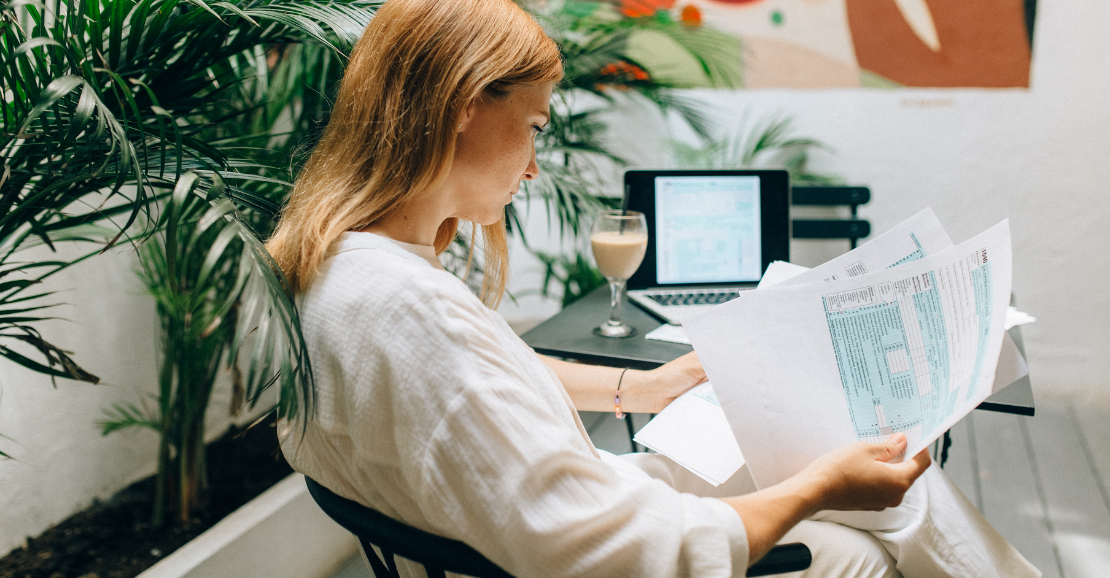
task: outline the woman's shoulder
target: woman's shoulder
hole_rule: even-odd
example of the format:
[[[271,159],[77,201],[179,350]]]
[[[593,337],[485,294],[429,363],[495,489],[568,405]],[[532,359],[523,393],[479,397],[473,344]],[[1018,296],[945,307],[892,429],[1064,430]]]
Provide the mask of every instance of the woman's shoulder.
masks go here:
[[[390,311],[411,311],[414,307],[438,309],[445,307],[470,307],[482,304],[458,278],[442,269],[433,266],[423,258],[398,246],[385,237],[367,233],[347,233],[342,237],[301,299],[301,309],[308,316],[314,311],[325,312],[334,322],[336,314],[352,320],[372,313],[376,318]]]

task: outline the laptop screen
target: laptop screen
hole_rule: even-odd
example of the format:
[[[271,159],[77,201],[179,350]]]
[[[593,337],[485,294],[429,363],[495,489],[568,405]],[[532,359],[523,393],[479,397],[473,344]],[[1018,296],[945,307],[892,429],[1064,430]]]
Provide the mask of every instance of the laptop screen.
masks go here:
[[[790,198],[789,176],[786,171],[773,169],[628,169],[624,175],[624,208],[644,213],[648,230],[648,244],[642,265],[627,282],[628,289],[676,287],[723,287],[754,286],[772,260],[789,260],[790,226],[789,208]]]
[[[655,187],[656,277],[659,284],[725,283],[759,281],[762,270],[760,199],[760,176],[701,176],[656,176]]]

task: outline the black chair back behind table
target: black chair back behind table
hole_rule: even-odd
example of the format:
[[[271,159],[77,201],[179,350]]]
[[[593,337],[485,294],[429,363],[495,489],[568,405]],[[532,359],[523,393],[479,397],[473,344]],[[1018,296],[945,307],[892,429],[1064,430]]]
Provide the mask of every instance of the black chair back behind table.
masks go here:
[[[860,186],[816,186],[794,185],[791,190],[791,205],[799,206],[848,207],[850,211],[850,219],[792,219],[792,237],[800,239],[847,239],[852,249],[856,247],[858,239],[869,236],[871,231],[870,222],[858,218],[858,206],[869,203],[871,195],[869,188]]]

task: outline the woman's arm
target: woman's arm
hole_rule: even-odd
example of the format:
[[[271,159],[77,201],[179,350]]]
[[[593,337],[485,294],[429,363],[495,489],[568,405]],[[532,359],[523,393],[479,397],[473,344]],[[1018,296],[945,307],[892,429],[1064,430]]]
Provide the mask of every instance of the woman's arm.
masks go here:
[[[912,459],[896,464],[886,463],[903,453],[906,447],[905,435],[897,434],[881,444],[859,442],[824,455],[798,474],[779,484],[751,494],[722,499],[740,515],[748,537],[749,565],[759,560],[792,528],[801,521],[821,510],[880,510],[898,505],[914,480],[923,473],[930,463],[928,453],[923,451]],[[705,373],[695,353],[692,352],[652,371],[627,370],[620,389],[623,412],[658,413],[679,395],[691,387],[705,381]],[[555,371],[577,408],[586,411],[612,411],[614,394],[623,369],[571,363],[540,355],[543,361]]]
[[[706,380],[705,373],[695,353],[691,352],[653,370],[645,371],[571,363],[540,355],[541,360],[556,373],[577,409],[584,411],[613,411],[615,395],[619,381],[622,411],[633,413],[658,413],[677,397],[690,388]]]

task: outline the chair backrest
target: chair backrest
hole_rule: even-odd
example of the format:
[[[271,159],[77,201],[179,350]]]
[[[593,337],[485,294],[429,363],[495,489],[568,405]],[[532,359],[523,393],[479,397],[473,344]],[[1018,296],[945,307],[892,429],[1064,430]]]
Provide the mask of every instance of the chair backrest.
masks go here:
[[[792,224],[792,237],[802,239],[849,239],[851,248],[856,248],[857,240],[870,235],[870,222],[857,218],[857,207],[870,201],[870,191],[867,187],[853,186],[806,186],[798,185],[791,188],[791,204],[797,206],[848,206],[852,216],[848,219],[793,219]]]
[[[305,477],[310,494],[325,513],[358,538],[365,554],[377,578],[398,577],[394,556],[400,556],[423,565],[430,578],[443,577],[446,571],[481,578],[512,578],[512,576],[465,543],[428,533],[393,519],[377,511],[335,494],[310,478]],[[384,564],[377,556],[371,546],[378,546],[385,558]]]
[[[337,495],[306,476],[305,480],[311,495],[326,514],[357,537],[376,578],[399,578],[394,556],[400,556],[423,565],[429,578],[442,578],[449,572],[480,578],[512,578],[512,576],[465,543],[428,533],[393,519],[377,511]],[[747,576],[752,577],[804,570],[811,566],[811,551],[804,544],[793,543],[776,546],[756,564],[748,569]],[[372,546],[378,546],[386,560],[379,559]]]

